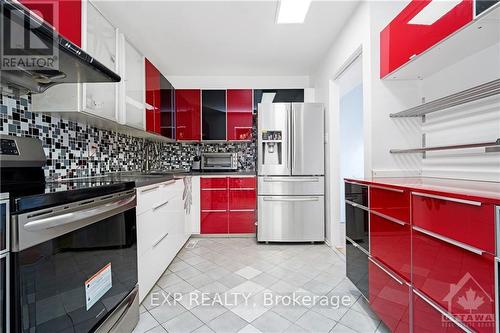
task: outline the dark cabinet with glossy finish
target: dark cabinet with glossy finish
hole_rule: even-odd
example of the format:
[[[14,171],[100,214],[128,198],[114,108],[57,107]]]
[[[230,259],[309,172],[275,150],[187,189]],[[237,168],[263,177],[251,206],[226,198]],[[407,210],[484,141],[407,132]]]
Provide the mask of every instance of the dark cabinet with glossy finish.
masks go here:
[[[171,83],[161,74],[160,81],[160,131],[161,135],[168,138],[175,139],[175,120],[174,97],[174,89]]]
[[[368,255],[359,248],[359,246],[347,240],[346,243],[346,274],[349,279],[358,289],[366,299],[369,299],[369,293],[368,270]]]
[[[345,182],[345,199],[368,208],[368,186],[361,184],[349,182]]]
[[[226,140],[226,90],[202,90],[202,140]]]
[[[346,236],[368,251],[370,250],[369,243],[369,212],[363,209],[358,206],[353,206],[353,203],[346,202],[346,206],[345,210],[346,214]]]

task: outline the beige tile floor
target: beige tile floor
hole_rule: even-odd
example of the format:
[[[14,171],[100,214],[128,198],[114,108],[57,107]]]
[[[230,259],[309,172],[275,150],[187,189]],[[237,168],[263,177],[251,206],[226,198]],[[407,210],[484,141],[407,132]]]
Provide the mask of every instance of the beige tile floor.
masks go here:
[[[387,328],[369,308],[365,300],[345,276],[345,260],[328,246],[319,244],[259,244],[253,238],[193,238],[179,253],[141,305],[140,321],[134,332],[164,333],[203,332],[261,332],[265,333],[290,332],[388,332]]]

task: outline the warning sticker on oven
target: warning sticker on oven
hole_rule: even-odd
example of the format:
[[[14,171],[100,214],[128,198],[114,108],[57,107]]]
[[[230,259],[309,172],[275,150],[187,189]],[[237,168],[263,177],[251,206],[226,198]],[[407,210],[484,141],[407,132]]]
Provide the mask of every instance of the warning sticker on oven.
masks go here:
[[[111,263],[110,262],[85,282],[86,306],[86,310],[89,310],[112,286],[112,282]]]

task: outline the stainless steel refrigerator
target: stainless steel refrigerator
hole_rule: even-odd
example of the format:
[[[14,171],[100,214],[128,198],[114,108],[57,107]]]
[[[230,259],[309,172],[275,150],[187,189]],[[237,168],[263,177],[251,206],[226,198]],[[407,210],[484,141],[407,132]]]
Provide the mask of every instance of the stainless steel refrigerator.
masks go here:
[[[258,107],[258,161],[258,226],[257,237],[258,241],[282,242],[305,242],[324,241],[325,228],[324,217],[324,108],[322,104],[316,103],[260,103]]]

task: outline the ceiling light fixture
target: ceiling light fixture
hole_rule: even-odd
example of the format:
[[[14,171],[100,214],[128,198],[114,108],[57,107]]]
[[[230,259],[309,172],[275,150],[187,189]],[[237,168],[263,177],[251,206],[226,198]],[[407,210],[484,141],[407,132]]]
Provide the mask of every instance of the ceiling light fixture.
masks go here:
[[[462,1],[459,0],[433,0],[408,22],[409,24],[420,25],[431,25],[433,24],[442,17],[455,7]]]
[[[312,0],[280,0],[278,4],[278,8],[277,12],[276,21],[279,24],[292,24],[303,23],[308,11]]]

